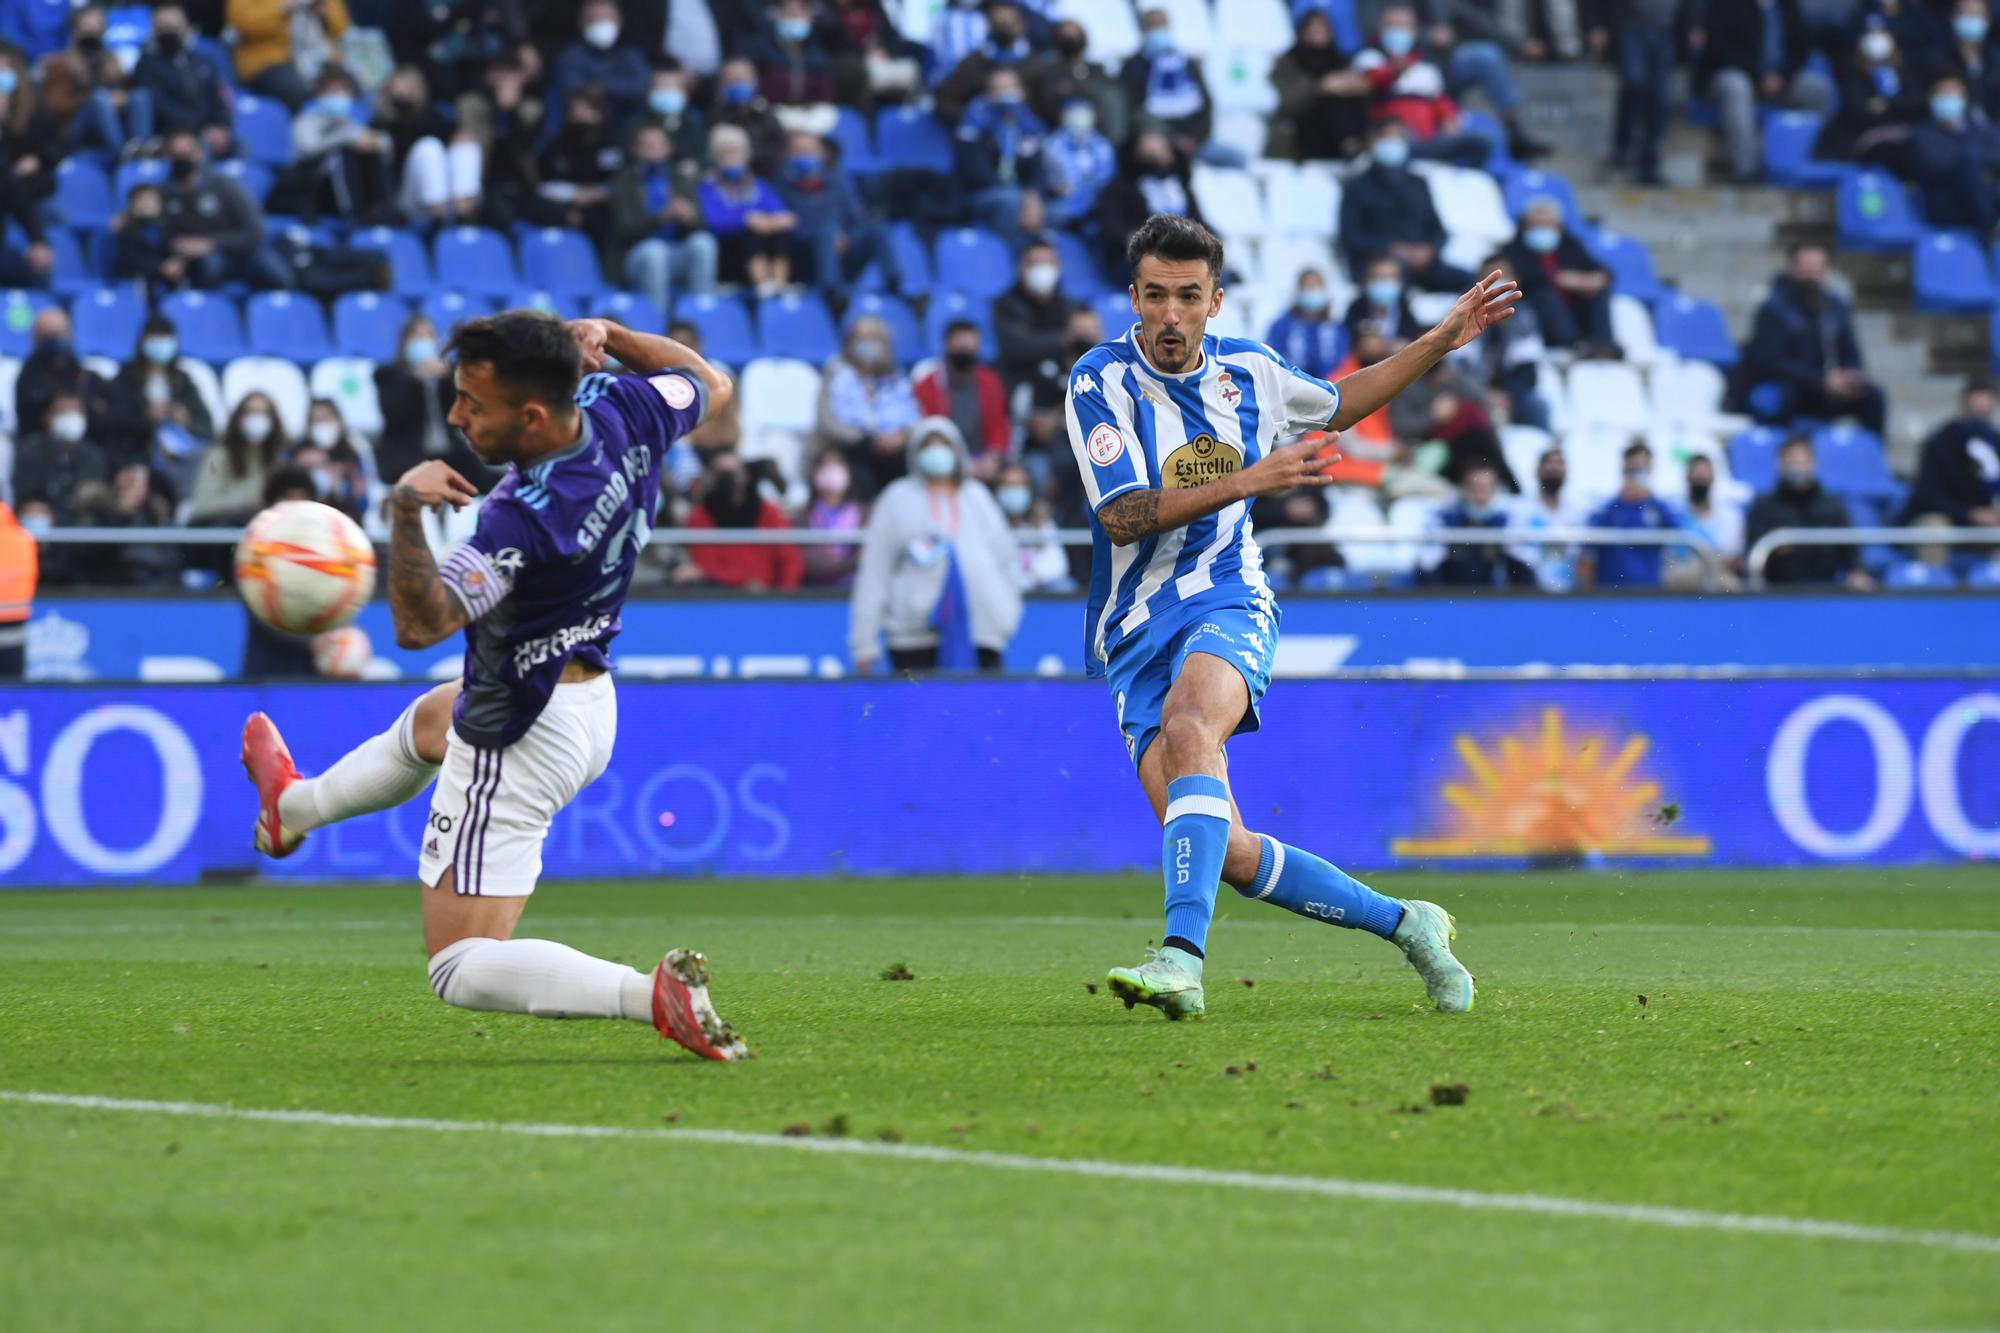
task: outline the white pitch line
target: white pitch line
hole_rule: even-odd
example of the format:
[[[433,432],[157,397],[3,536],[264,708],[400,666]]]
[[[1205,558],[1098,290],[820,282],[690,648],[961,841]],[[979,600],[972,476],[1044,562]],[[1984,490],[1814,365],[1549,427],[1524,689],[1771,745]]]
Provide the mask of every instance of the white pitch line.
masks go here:
[[[1606,1221],[1689,1230],[1746,1233],[2000,1255],[2000,1236],[1958,1232],[1908,1230],[1816,1219],[1724,1213],[1650,1205],[1620,1204],[1533,1194],[1494,1193],[1369,1181],[975,1151],[844,1138],[796,1137],[729,1130],[496,1121],[487,1122],[234,1107],[228,1105],[0,1090],[0,1101],[80,1109],[353,1129],[499,1134],[535,1138],[610,1139],[763,1148],[996,1170],[1204,1187]]]

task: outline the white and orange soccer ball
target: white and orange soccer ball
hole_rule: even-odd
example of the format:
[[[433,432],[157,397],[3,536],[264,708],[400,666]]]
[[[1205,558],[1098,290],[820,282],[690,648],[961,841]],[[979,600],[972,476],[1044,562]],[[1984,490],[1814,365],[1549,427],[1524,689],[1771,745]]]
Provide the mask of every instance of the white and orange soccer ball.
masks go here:
[[[315,501],[286,501],[266,509],[250,522],[235,552],[235,571],[238,589],[250,611],[275,629],[292,634],[315,634],[349,625],[372,594],[377,569],[373,549],[360,527],[340,511]]]

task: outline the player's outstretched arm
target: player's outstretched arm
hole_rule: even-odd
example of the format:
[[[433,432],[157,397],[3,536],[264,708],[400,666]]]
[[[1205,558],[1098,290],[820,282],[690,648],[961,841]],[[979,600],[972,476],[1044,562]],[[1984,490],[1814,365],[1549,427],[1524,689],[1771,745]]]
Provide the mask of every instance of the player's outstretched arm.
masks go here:
[[[1465,293],[1442,321],[1398,352],[1369,367],[1354,372],[1340,381],[1341,405],[1330,426],[1335,429],[1347,429],[1378,411],[1452,352],[1472,341],[1488,328],[1511,317],[1521,296],[1517,282],[1501,280],[1497,269]]]
[[[584,351],[587,370],[600,369],[606,354],[636,373],[645,374],[668,369],[682,369],[694,375],[703,385],[710,418],[725,406],[734,392],[730,378],[713,367],[694,350],[671,338],[637,332],[607,319],[572,320],[569,325]]]
[[[388,575],[388,593],[397,646],[406,649],[424,649],[441,642],[467,624],[467,610],[443,583],[423,529],[421,518],[425,509],[460,508],[478,495],[476,488],[447,464],[433,459],[410,470],[396,483],[390,498],[391,524]]]
[[[1187,525],[1242,500],[1305,486],[1329,486],[1333,479],[1321,474],[1333,457],[1332,446],[1323,437],[1276,448],[1251,467],[1204,485],[1185,489],[1137,489],[1115,497],[1097,510],[1098,521],[1114,544],[1122,546]]]

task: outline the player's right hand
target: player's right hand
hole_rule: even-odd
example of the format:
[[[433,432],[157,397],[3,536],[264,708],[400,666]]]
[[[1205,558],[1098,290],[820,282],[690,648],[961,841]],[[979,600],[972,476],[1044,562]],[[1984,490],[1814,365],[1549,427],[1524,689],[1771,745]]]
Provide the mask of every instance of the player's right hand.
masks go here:
[[[396,483],[391,496],[393,505],[411,511],[426,509],[441,512],[447,504],[454,510],[462,508],[478,496],[477,488],[449,465],[439,460],[428,460],[409,470]]]
[[[1339,459],[1336,434],[1330,430],[1273,450],[1242,473],[1249,495],[1258,496],[1281,492],[1304,486],[1325,487],[1335,483],[1335,478],[1324,475],[1324,470]]]

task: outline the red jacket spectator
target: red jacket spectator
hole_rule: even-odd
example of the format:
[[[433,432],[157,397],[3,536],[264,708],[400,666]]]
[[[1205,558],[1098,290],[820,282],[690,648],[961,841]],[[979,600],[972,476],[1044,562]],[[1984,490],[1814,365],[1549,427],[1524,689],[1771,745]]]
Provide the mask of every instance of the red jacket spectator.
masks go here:
[[[946,381],[946,366],[941,360],[932,371],[915,382],[913,391],[923,416],[940,416],[953,419],[968,440],[976,440],[983,452],[1004,456],[1010,447],[1011,433],[1004,390],[999,376],[991,369],[983,365],[972,368],[977,393],[978,417],[976,432],[967,430],[967,422],[957,420],[952,407],[952,392]]]
[[[804,561],[799,547],[791,545],[690,545],[686,550],[691,561],[707,580],[724,586],[787,591],[798,589],[804,578]],[[761,501],[755,528],[770,530],[790,530],[791,525],[782,509],[768,501]],[[716,529],[720,527],[704,506],[695,506],[686,521],[689,528]]]
[[[1372,118],[1402,120],[1416,140],[1429,140],[1443,133],[1455,132],[1460,111],[1455,102],[1445,91],[1442,72],[1418,50],[1395,58],[1378,49],[1369,49],[1357,56],[1351,68],[1362,74],[1372,91],[1370,110]]]

